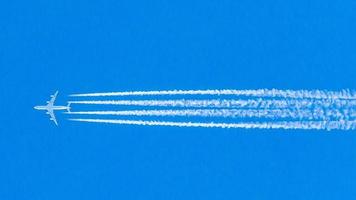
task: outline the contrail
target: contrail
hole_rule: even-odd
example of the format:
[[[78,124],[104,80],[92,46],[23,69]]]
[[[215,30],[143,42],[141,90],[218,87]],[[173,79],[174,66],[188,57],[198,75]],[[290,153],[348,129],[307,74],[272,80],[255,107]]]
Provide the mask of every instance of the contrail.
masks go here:
[[[291,98],[306,99],[304,98],[325,99],[356,99],[356,94],[354,91],[346,90],[337,91],[315,90],[288,90],[268,89],[246,90],[234,90],[226,89],[224,90],[173,90],[151,91],[137,91],[117,92],[97,93],[75,94],[69,95],[75,97],[85,97],[108,96],[135,96],[158,95],[235,95],[240,96],[263,97],[270,97]]]
[[[98,119],[84,119],[76,118],[68,120],[74,121],[87,122],[98,123],[121,124],[133,125],[154,126],[165,126],[188,127],[193,127],[216,128],[233,128],[256,129],[302,129],[307,130],[311,129],[320,130],[330,130],[334,129],[343,130],[354,130],[356,127],[356,121],[350,121],[346,122],[342,121],[297,121],[265,122],[259,122],[237,123],[218,123],[210,122],[212,123],[190,122],[182,122],[160,121],[155,121],[133,120],[120,120]]]
[[[107,119],[92,119],[78,118],[69,120],[77,121],[101,123],[125,124],[187,127],[226,128],[284,129],[309,129],[330,130],[334,129],[343,130],[354,130],[356,126],[356,92],[348,90],[333,91],[321,90],[288,90],[266,89],[259,89],[257,90],[173,90],[151,91],[135,91],[79,94],[69,95],[75,97],[95,97],[118,96],[141,96],[146,98],[137,100],[86,100],[68,101],[72,105],[76,104],[93,105],[111,105],[126,106],[116,110],[105,110],[68,112],[68,114],[77,115],[117,116],[140,117],[150,118],[151,117],[200,117],[200,120],[212,119],[212,123],[200,122],[184,122],[137,120]],[[162,97],[173,96],[172,99],[146,99],[148,96]],[[185,97],[180,99],[173,95],[191,95],[190,99]],[[206,99],[198,98],[199,95],[211,95]],[[254,120],[251,122],[244,122],[247,120]],[[236,119],[232,123],[230,119]],[[220,95],[224,97],[220,100]],[[131,108],[129,106],[138,106]]]
[[[132,110],[110,111],[89,111],[69,112],[66,114],[85,115],[107,115],[130,116],[180,116],[211,117],[238,118],[266,118],[275,119],[280,118],[303,119],[315,120],[342,119],[349,119],[356,115],[355,110],[351,113],[345,113],[341,111],[336,109],[325,110],[320,109],[310,110],[301,110],[279,109],[237,109],[184,109],[182,110]]]
[[[340,108],[351,107],[356,106],[356,100],[330,99],[289,99],[275,100],[259,98],[258,99],[238,100],[217,99],[205,100],[187,100],[183,99],[173,100],[116,100],[78,101],[69,101],[69,103],[74,104],[111,105],[136,106],[142,106],[181,107],[196,107],[229,108],[300,108],[323,107],[327,108],[332,107]]]

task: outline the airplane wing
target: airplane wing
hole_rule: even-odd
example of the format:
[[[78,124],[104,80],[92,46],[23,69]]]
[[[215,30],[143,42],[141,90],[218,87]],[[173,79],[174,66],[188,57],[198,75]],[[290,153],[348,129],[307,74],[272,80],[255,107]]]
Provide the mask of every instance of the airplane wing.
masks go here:
[[[48,105],[53,106],[57,96],[58,92],[57,90],[54,95],[51,95],[51,98],[49,102],[48,100]]]
[[[53,110],[50,110],[47,112],[50,116],[50,120],[52,120],[58,127],[58,124],[55,117]]]

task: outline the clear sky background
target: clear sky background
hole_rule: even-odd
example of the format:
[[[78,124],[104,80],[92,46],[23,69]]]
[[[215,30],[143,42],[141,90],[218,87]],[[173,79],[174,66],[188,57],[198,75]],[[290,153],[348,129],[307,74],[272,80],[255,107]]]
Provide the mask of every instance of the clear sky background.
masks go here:
[[[138,1],[134,0],[100,1],[63,0],[59,1],[14,1],[0,2],[0,200],[23,199],[245,199],[352,199],[356,197],[356,131],[305,131],[218,129],[129,126],[78,123],[67,121],[63,114],[56,114],[60,125],[56,127],[43,112],[33,110],[34,105],[43,104],[56,89],[60,91],[57,102],[64,105],[68,98],[68,94],[80,92],[181,89],[249,89],[268,88],[291,89],[321,89],[336,90],[345,88],[356,89],[356,2],[352,0],[336,1],[329,0],[269,1],[222,0]]]

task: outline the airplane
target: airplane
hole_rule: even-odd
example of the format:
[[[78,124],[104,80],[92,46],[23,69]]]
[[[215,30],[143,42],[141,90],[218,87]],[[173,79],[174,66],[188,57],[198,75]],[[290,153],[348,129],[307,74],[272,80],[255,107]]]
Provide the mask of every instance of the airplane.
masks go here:
[[[57,90],[55,93],[55,94],[50,96],[51,98],[50,100],[46,102],[48,104],[44,106],[35,106],[34,109],[39,110],[47,110],[46,114],[49,114],[50,116],[50,120],[52,121],[58,126],[57,120],[56,119],[54,113],[55,110],[67,110],[67,112],[70,112],[70,103],[67,104],[67,106],[55,106],[54,103],[56,99],[58,92]]]

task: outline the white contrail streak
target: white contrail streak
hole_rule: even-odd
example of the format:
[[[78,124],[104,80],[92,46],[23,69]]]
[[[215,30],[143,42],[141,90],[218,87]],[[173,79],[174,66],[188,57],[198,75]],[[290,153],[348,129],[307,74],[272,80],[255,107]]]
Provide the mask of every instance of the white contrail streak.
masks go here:
[[[315,90],[286,90],[268,89],[246,90],[234,90],[226,89],[224,90],[173,90],[151,91],[138,91],[116,92],[96,93],[76,94],[69,95],[76,97],[84,97],[107,96],[135,96],[158,95],[236,95],[240,96],[263,97],[270,97],[293,98],[303,98],[326,99],[356,99],[356,93],[352,91],[346,90],[337,91]]]
[[[356,127],[356,121],[351,121],[345,122],[341,121],[299,121],[291,122],[287,121],[277,122],[259,122],[237,123],[215,123],[185,122],[158,121],[129,120],[120,120],[98,119],[82,119],[79,118],[75,119],[68,119],[74,121],[87,122],[98,123],[121,124],[133,125],[156,126],[165,126],[188,127],[193,127],[216,128],[233,128],[256,129],[302,129],[306,130],[310,129],[323,130],[330,130],[334,129],[345,130],[354,130]]]
[[[69,101],[69,103],[74,104],[112,105],[135,106],[154,106],[169,107],[167,106],[176,107],[201,107],[224,108],[300,108],[323,107],[327,108],[332,107],[340,108],[351,107],[356,107],[356,100],[325,99],[289,99],[275,100],[259,98],[258,99],[238,100],[217,99],[205,100],[187,100],[183,99],[173,100],[114,100],[80,101]]]
[[[260,89],[256,90],[174,90],[152,91],[135,91],[119,92],[74,94],[69,96],[78,97],[133,96],[145,96],[194,95],[189,99],[163,99],[141,100],[89,100],[69,101],[70,104],[99,105],[135,106],[150,107],[154,107],[151,109],[125,108],[128,110],[86,111],[68,112],[68,114],[79,115],[98,115],[102,116],[109,115],[123,116],[148,117],[156,116],[163,117],[212,117],[235,118],[243,119],[242,122],[213,122],[209,123],[203,122],[183,122],[161,121],[135,120],[109,119],[87,119],[83,118],[69,119],[75,121],[101,123],[126,124],[156,126],[199,127],[214,128],[279,129],[313,129],[330,130],[334,129],[343,130],[354,130],[356,127],[356,92],[348,90],[335,91],[317,90],[292,90]],[[212,99],[194,99],[195,95],[211,95]],[[233,95],[220,100],[219,95]],[[256,120],[256,122],[243,122],[247,119],[252,120]],[[167,107],[167,109],[155,109],[158,107]],[[257,119],[270,119],[262,121]]]
[[[260,110],[246,109],[187,109],[185,110],[134,110],[112,111],[89,111],[69,112],[66,114],[85,115],[107,115],[130,116],[184,116],[207,117],[214,117],[237,118],[268,118],[273,119],[280,118],[303,119],[315,120],[342,119],[349,119],[350,117],[355,115],[355,112],[349,113],[344,113],[338,110],[334,109],[326,110],[326,111],[318,109],[314,110],[300,110],[278,109],[274,110],[264,109]]]

